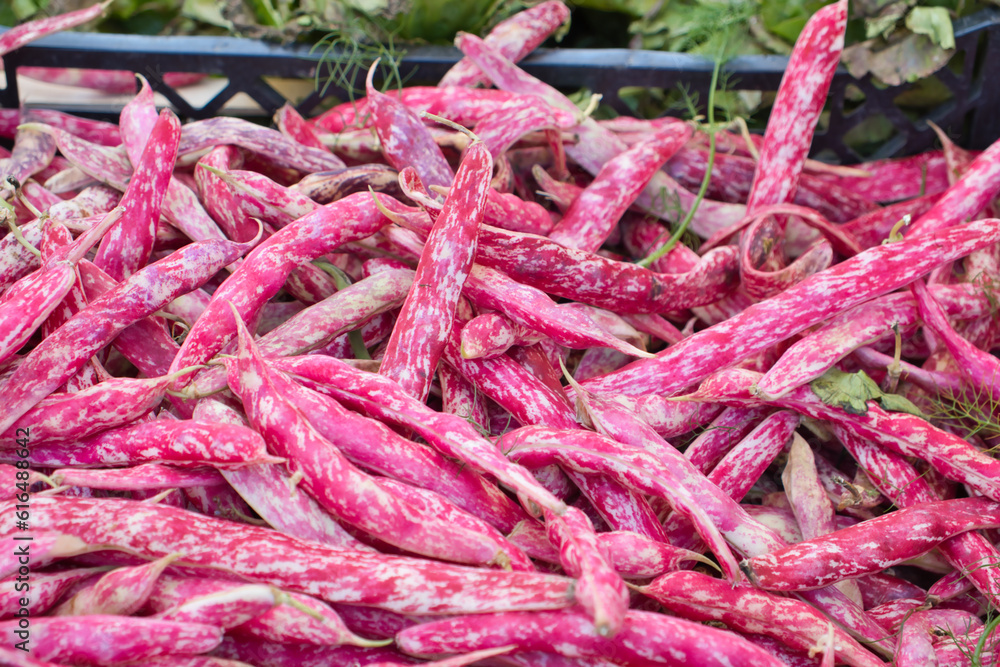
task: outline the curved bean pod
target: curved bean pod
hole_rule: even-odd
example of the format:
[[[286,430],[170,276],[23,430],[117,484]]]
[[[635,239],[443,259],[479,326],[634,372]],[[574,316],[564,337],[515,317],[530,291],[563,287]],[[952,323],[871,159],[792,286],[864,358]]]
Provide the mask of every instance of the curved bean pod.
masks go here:
[[[647,667],[658,665],[684,666],[696,664],[706,667],[725,666],[781,667],[783,663],[735,634],[661,614],[633,610],[628,612],[622,630],[612,638],[601,637],[587,617],[574,609],[561,612],[511,613],[460,617],[418,625],[401,631],[397,636],[397,644],[406,653],[420,655],[463,652],[512,645],[519,650],[552,652],[575,658],[609,658],[612,662]]]
[[[956,534],[975,529],[1000,526],[1000,503],[986,498],[963,498],[922,503],[871,519],[841,530],[744,561],[741,566],[755,584],[765,589],[784,591],[818,588],[843,579],[858,577],[870,572],[876,572],[922,554]]]
[[[309,594],[333,602],[368,605],[406,614],[448,614],[521,609],[558,609],[572,603],[572,579],[554,575],[477,569],[419,559],[330,548],[320,544],[297,539],[268,529],[226,521],[173,507],[118,499],[32,498],[32,528],[39,532],[63,531],[82,545],[116,546],[144,556],[158,558],[177,551],[184,554],[185,563],[218,568],[286,589]],[[14,503],[0,505],[4,526],[13,526]]]

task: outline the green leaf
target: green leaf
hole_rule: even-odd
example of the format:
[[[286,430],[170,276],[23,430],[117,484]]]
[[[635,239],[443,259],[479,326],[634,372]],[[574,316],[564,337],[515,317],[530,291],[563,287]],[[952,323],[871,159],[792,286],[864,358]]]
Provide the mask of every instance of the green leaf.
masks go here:
[[[926,419],[925,415],[911,402],[902,395],[883,393],[877,384],[863,371],[848,373],[832,368],[823,375],[810,383],[812,390],[825,404],[840,407],[850,414],[865,415],[868,409],[867,403],[870,399],[878,401],[881,407],[887,411],[908,413]]]
[[[948,10],[943,7],[916,7],[906,16],[906,27],[916,34],[926,35],[937,45],[944,49],[955,49],[955,42],[953,28]]]
[[[887,46],[880,40],[870,40],[844,48],[842,60],[853,77],[860,78],[870,72],[878,79],[887,85],[896,86],[906,82],[912,82],[930,75],[946,64],[953,54],[953,50],[945,50],[932,43],[929,37],[911,33]]]
[[[897,394],[882,394],[878,399],[882,408],[888,411],[895,412],[903,412],[926,419],[926,417],[919,409],[919,408],[906,398]]]
[[[213,0],[185,0],[182,9],[182,15],[196,20],[230,30],[233,28],[232,23],[223,16],[220,5]]]
[[[865,28],[866,38],[872,38],[880,36],[884,37],[888,37],[894,30],[898,21],[905,15],[909,8],[908,3],[904,2],[895,2],[883,8],[880,13],[872,17],[865,19]]]
[[[841,408],[850,414],[863,415],[867,413],[867,402],[881,397],[881,392],[877,384],[862,371],[855,373],[846,373],[836,368],[832,368],[823,375],[810,383],[812,390],[825,404]]]
[[[11,7],[13,13],[18,21],[26,19],[39,11],[40,7],[32,0],[14,0]]]

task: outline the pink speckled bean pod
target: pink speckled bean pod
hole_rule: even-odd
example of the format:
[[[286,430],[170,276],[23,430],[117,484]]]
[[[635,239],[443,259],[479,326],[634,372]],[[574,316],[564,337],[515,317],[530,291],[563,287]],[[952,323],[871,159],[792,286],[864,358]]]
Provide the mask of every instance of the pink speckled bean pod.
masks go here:
[[[26,66],[18,68],[21,75],[41,81],[85,88],[116,95],[124,95],[133,93],[135,89],[135,73],[131,70],[118,70],[64,67],[40,67]],[[167,72],[158,74],[166,85],[175,88],[191,85],[204,79],[207,75],[199,73],[177,72]]]
[[[850,430],[840,426],[833,426],[834,433],[868,474],[873,483],[897,506],[905,507],[924,502],[938,500],[939,496],[916,469],[902,457],[853,434]],[[942,542],[938,549],[950,563],[974,585],[995,606],[1000,605],[1000,576],[993,567],[984,566],[988,563],[1000,562],[1000,556],[991,542],[981,534],[969,531]]]
[[[417,507],[382,488],[377,481],[351,464],[337,448],[322,436],[270,377],[272,372],[265,366],[244,327],[240,325],[240,345],[237,360],[226,360],[230,387],[243,403],[251,424],[262,434],[270,450],[286,458],[290,471],[303,473],[302,487],[337,518],[399,548],[436,558],[479,565],[508,562],[502,548],[486,535],[474,532],[439,518],[425,508]],[[353,494],[345,494],[344,489],[353,489]]]
[[[799,416],[789,411],[783,411],[768,416],[749,434],[727,453],[708,475],[708,479],[716,485],[736,501],[740,502],[753,485],[758,481],[766,469],[784,449],[791,437],[794,441],[794,430],[799,422]]]
[[[575,594],[576,599],[593,620],[596,633],[603,637],[614,637],[622,628],[629,605],[629,594],[624,582],[611,566],[609,556],[600,547],[592,524],[585,514],[571,506],[561,518],[550,512],[546,512],[546,529],[551,543],[559,548],[560,560],[567,573],[578,578]]]
[[[32,569],[42,568],[58,560],[74,557],[95,550],[82,540],[74,536],[65,534],[59,531],[39,529],[32,525],[30,548],[30,563]],[[19,547],[0,557],[0,576],[7,578],[19,573],[19,569],[24,566],[16,552],[23,547]],[[32,504],[38,496],[32,496]]]
[[[200,169],[197,165],[205,165],[224,172],[242,164],[242,158],[238,148],[231,145],[221,145],[215,147],[199,159],[195,167],[194,178],[198,188],[199,197],[205,208],[227,238],[235,240],[247,240],[256,236],[258,225],[242,209],[235,194],[229,187],[216,173],[206,169]]]
[[[404,301],[382,362],[380,374],[393,379],[419,399],[424,400],[428,394],[435,370],[447,344],[458,300],[476,254],[478,234],[484,211],[493,162],[484,145],[476,141],[466,151],[447,199],[425,243],[408,296]]]
[[[566,182],[555,179],[540,165],[532,165],[531,172],[538,186],[557,207],[563,214],[569,209],[573,202],[582,192],[584,188],[574,182]]]
[[[2,646],[0,649],[0,660],[10,667],[66,667],[61,663],[55,663],[47,660],[43,660],[33,657],[29,653],[19,649]]]
[[[456,44],[493,82],[498,88],[521,94],[537,95],[554,107],[575,113],[576,106],[556,89],[527,74],[482,40],[470,34],[460,33],[456,39]],[[604,163],[626,150],[626,143],[591,119],[586,119],[573,130],[580,136],[577,143],[566,148],[566,154],[590,173],[596,174]],[[637,202],[640,207],[665,217],[677,217],[662,206],[663,197],[671,198],[676,196],[682,210],[688,210],[696,197],[663,172],[657,172]],[[690,226],[694,232],[706,237],[717,229],[732,224],[744,216],[746,207],[703,199]]]
[[[227,238],[222,230],[200,202],[196,192],[174,175],[169,181],[161,206],[161,213],[170,225],[184,233],[190,240],[199,241]]]
[[[660,166],[691,138],[691,128],[682,122],[667,125],[644,141],[630,148],[604,163],[589,185],[575,198],[559,223],[557,223],[548,236],[556,243],[593,252],[601,247],[625,211],[633,204]]]
[[[741,566],[755,584],[768,590],[789,591],[818,588],[840,580],[862,576],[870,572],[876,572],[927,552],[948,538],[960,533],[975,529],[1000,526],[1000,504],[987,498],[964,498],[922,503],[871,519],[827,535],[744,561]]]
[[[146,317],[128,326],[111,341],[112,346],[149,378],[165,374],[179,347],[160,320],[154,317]],[[88,301],[93,302],[108,292],[116,288],[117,284],[113,279],[92,263],[85,260],[80,263],[79,272]]]
[[[574,307],[565,307],[558,304],[540,290],[517,282],[501,271],[479,265],[473,265],[463,292],[477,307],[492,309],[502,312],[515,322],[550,338],[558,344],[575,349],[585,349],[595,346],[610,347],[631,356],[650,357],[648,353],[614,336],[598,325],[587,312]]]
[[[605,521],[612,530],[633,531],[651,539],[662,542],[668,541],[655,511],[645,497],[613,479],[599,474],[590,475],[569,470],[568,476],[593,506],[598,516]]]
[[[847,20],[847,2],[838,2],[817,12],[810,19],[797,39],[781,82],[769,120],[750,193],[747,199],[747,213],[754,213],[761,206],[788,202],[794,193],[808,152],[812,137],[843,49],[845,28]]]
[[[369,361],[356,359],[354,350],[347,332],[338,336],[329,343],[316,349],[313,354],[329,356],[344,360],[361,369],[377,373],[381,362],[380,350],[384,352],[384,346],[374,352],[378,358]],[[391,334],[395,321],[395,313],[387,312],[375,316],[362,326],[359,330],[365,348],[370,350],[384,342]]]
[[[168,109],[163,109],[135,166],[135,170],[120,203],[126,210],[121,223],[105,235],[98,249],[94,262],[119,282],[145,266],[152,252],[161,205],[173,170],[177,155],[177,147],[181,132],[180,120]]]
[[[515,195],[502,193],[492,188],[487,192],[487,204],[483,222],[511,231],[546,236],[554,225],[552,217],[547,210],[535,202],[526,200]]]
[[[820,376],[844,357],[861,346],[870,344],[881,338],[892,336],[892,324],[896,324],[903,333],[917,323],[916,299],[910,293],[900,292],[879,297],[836,315],[819,328],[790,346],[762,377],[757,386],[761,396],[776,398]],[[934,285],[931,292],[945,304],[950,315],[962,319],[973,319],[984,314],[989,305],[983,294],[970,284]]]
[[[123,192],[127,185],[123,180],[119,187],[114,187],[90,176],[78,167],[67,161],[68,166],[45,179],[43,185],[49,192],[59,195],[70,193],[92,186],[98,185]],[[118,150],[117,154],[122,155],[124,151]]]
[[[378,91],[372,83],[377,63],[373,63],[366,80],[367,101],[386,162],[398,171],[411,165],[420,176],[422,182],[428,186],[432,185],[451,186],[455,175],[431,133],[414,111],[401,101]],[[492,165],[489,171],[492,176]]]
[[[63,130],[45,125],[37,126],[46,129],[54,135],[59,152],[81,171],[95,180],[122,192],[126,190],[128,182],[132,175],[132,169],[123,146],[107,147],[84,140]],[[55,191],[46,181],[46,187]],[[34,128],[35,123],[26,125]]]
[[[550,231],[554,224],[552,217],[547,210],[537,203],[523,199],[516,195],[499,192],[492,186],[487,192],[487,200],[483,220],[484,224],[520,233],[545,235]],[[429,214],[435,218],[439,213],[442,205],[438,200],[432,199],[412,167],[406,167],[399,174],[398,183],[403,193],[418,203]],[[431,190],[447,197],[449,189],[431,185]],[[425,237],[431,226],[427,224],[417,228]],[[408,221],[421,224],[420,218],[412,218]],[[501,165],[503,160],[498,160],[496,164]]]
[[[515,233],[493,227],[483,227],[476,259],[478,264],[503,271],[513,280],[539,289],[549,294],[608,309],[620,314],[660,312],[712,303],[734,287],[737,267],[737,249],[730,247],[719,248],[706,254],[695,268],[686,273],[660,274],[626,262],[620,262],[580,250],[570,249],[538,236]]]
[[[571,409],[564,396],[546,385],[508,355],[502,355],[487,359],[467,359],[462,357],[460,350],[461,343],[459,323],[457,321],[444,352],[443,359],[477,387],[483,393],[513,415],[515,420],[524,425],[539,424],[560,428],[575,428],[575,422]]]
[[[896,667],[923,667],[940,663],[934,646],[942,637],[950,635],[957,638],[968,636],[983,627],[982,621],[971,613],[944,609],[916,610],[912,615],[908,616],[899,631],[895,661]]]
[[[489,414],[486,402],[486,397],[480,394],[475,386],[446,364],[438,366],[438,379],[441,386],[442,400],[442,411],[462,417],[471,423],[489,427]]]
[[[476,135],[486,146],[493,159],[497,159],[526,134],[543,129],[570,128],[577,124],[577,115],[551,106],[534,96],[517,96],[502,105],[495,111],[481,119],[476,126]]]
[[[60,197],[45,188],[33,179],[29,179],[23,182],[21,190],[22,197],[32,204],[38,210],[42,212],[47,212],[49,208],[63,201]],[[33,220],[34,216],[32,212],[28,211],[22,201],[16,201],[14,205],[17,217],[22,220]]]
[[[82,218],[107,213],[118,205],[121,195],[118,191],[104,185],[94,185],[83,189],[80,193],[71,199],[62,201],[52,206],[48,211],[50,218],[66,221],[75,218]]]
[[[33,617],[43,616],[64,597],[66,593],[86,580],[99,576],[108,570],[109,566],[88,568],[77,568],[47,572],[32,571],[30,580],[26,586],[24,581],[18,582],[16,578],[18,574],[13,574],[0,582],[0,619],[5,620],[16,617],[18,611],[21,607],[21,597],[29,598],[27,606]]]
[[[396,308],[403,300],[413,281],[413,271],[409,269],[398,269],[392,268],[364,279],[337,292],[326,299],[299,312],[259,339],[258,343],[261,353],[267,357],[304,354],[324,347],[341,335],[369,321],[372,317]],[[209,368],[196,375],[192,385],[196,393],[207,394],[225,389],[225,370]]]
[[[711,537],[711,530],[718,530],[739,551],[745,554],[762,554],[784,546],[784,542],[773,531],[757,522],[740,506],[703,475],[675,449],[623,407],[612,401],[589,397],[588,410],[599,428],[622,443],[615,451],[615,457],[621,457],[627,452],[628,460],[641,469],[656,471],[656,475],[665,480],[676,479],[668,488],[683,489],[694,497],[689,501],[691,515],[704,514],[707,530],[703,528],[701,534],[702,538]],[[821,609],[858,636],[877,642],[882,639],[882,632],[849,600],[834,588],[808,592],[807,601]],[[715,543],[710,539],[705,540],[710,545]]]
[[[61,484],[94,489],[127,490],[208,487],[224,485],[225,480],[216,469],[205,467],[181,469],[158,463],[145,463],[126,468],[96,469],[61,468],[54,471],[51,477]]]
[[[330,395],[367,414],[411,428],[442,453],[460,460],[480,471],[492,474],[503,483],[540,506],[559,512],[565,511],[565,505],[542,487],[525,468],[510,463],[502,453],[462,418],[432,410],[402,390],[397,383],[376,374],[361,372],[336,359],[314,355],[269,359],[273,367],[310,381],[308,385]]]
[[[895,202],[915,198],[925,194],[931,195],[944,192],[949,186],[946,162],[942,150],[932,150],[912,156],[900,158],[894,158],[864,162],[855,166],[868,174],[845,175],[820,174],[820,177],[833,182],[870,201],[879,202]]]
[[[4,329],[0,337],[0,362],[9,358],[19,349],[59,306],[65,296],[72,290],[76,280],[76,265],[105,232],[121,220],[123,209],[116,208],[74,242],[59,248],[46,258],[43,266],[14,283],[0,294],[0,321],[4,322]]]
[[[862,251],[863,247],[843,225],[837,225],[832,223],[813,209],[788,203],[760,206],[756,212],[748,215],[738,223],[715,234],[703,243],[699,251],[703,253],[712,248],[721,245],[735,233],[752,226],[758,221],[773,215],[793,215],[804,224],[818,231],[830,244],[833,250],[846,257],[850,257]],[[743,257],[748,257],[751,250],[745,247],[742,251]]]
[[[87,306],[87,300],[81,284],[74,275],[74,282],[59,304],[42,324],[41,333],[43,338],[49,335],[71,317]],[[43,237],[40,249],[43,256],[43,261],[47,261],[62,248],[70,245],[73,241],[73,237],[69,229],[64,225],[57,222],[43,221]],[[5,300],[3,296],[0,300]]]
[[[750,433],[764,415],[765,411],[759,408],[729,407],[711,422],[707,429],[688,445],[684,452],[685,458],[689,460],[693,466],[706,475],[712,470],[725,454]]]
[[[460,353],[463,358],[471,359],[496,357],[504,353],[512,346],[533,344],[541,340],[542,335],[528,328],[511,321],[507,316],[494,312],[476,316],[463,326],[460,336]]]
[[[512,650],[509,646],[470,652],[462,655],[420,663],[432,667],[461,667],[479,662],[486,659],[504,655]],[[369,663],[367,667],[406,667],[413,663],[394,661],[379,661],[381,662]]]
[[[17,370],[3,385],[2,390],[16,396],[15,400],[6,402],[0,414],[0,431],[4,431],[30,408],[77,372],[96,351],[104,347],[128,326],[148,316],[177,296],[199,287],[223,267],[231,263],[248,249],[248,244],[239,244],[228,241],[206,241],[191,244],[142,269],[92,303],[34,348]]]
[[[731,318],[698,332],[667,349],[652,360],[640,360],[615,373],[582,383],[592,393],[619,393],[630,395],[653,393],[670,395],[724,367],[746,358],[813,325],[856,305],[905,285],[939,265],[1000,241],[1000,220],[973,222],[962,226],[909,238],[899,243],[871,248],[806,279],[778,295],[749,307]],[[482,247],[488,246],[484,237]]]
[[[833,222],[843,223],[879,208],[873,202],[838,184],[833,180],[809,173],[807,160],[792,201],[796,204],[814,209]],[[745,202],[749,193],[755,168],[755,162],[752,158],[716,151],[712,177],[706,196],[724,201]],[[667,172],[686,187],[697,191],[704,176],[709,150],[688,145],[666,164]]]
[[[168,566],[179,558],[181,554],[170,554],[144,565],[120,567],[105,574],[92,584],[81,590],[52,610],[50,614],[56,616],[79,616],[101,614],[120,616],[130,616],[137,613],[145,604],[157,580]]]
[[[237,424],[221,424],[209,421],[197,420],[161,419],[107,431],[67,447],[47,446],[39,440],[37,450],[32,449],[31,456],[55,466],[109,466],[132,465],[139,463],[169,463],[173,465],[189,466],[202,464],[224,469],[239,468],[245,465],[275,461],[266,451],[263,440],[255,431]]]
[[[171,655],[154,658],[147,658],[140,662],[118,663],[123,667],[249,667],[247,663],[208,655],[184,656]]]
[[[628,531],[612,531],[597,534],[598,545],[608,554],[613,567],[622,577],[643,579],[657,577],[667,572],[681,569],[683,563],[696,562],[705,562],[705,557],[695,552],[673,546],[668,543],[652,540],[637,533]]]
[[[50,133],[33,126],[22,126],[17,132],[11,157],[0,161],[0,171],[7,177],[14,177],[19,184],[25,184],[29,178],[46,168],[54,157],[56,149],[56,141]]]
[[[505,91],[490,89],[474,89],[458,86],[413,86],[397,90],[389,90],[386,94],[399,100],[405,105],[416,112],[423,111],[446,118],[466,127],[473,127],[478,120],[512,98],[513,94]],[[336,106],[314,119],[312,123],[322,130],[335,133],[344,133],[356,128],[371,127],[374,123],[368,106],[369,102],[366,98]]]
[[[596,348],[591,348],[584,352],[573,372],[574,378],[579,381],[606,374],[622,368],[630,361],[629,357],[615,350]]]
[[[42,265],[41,260],[32,252],[26,248],[11,234],[6,234],[0,241],[0,296],[10,286]],[[36,220],[19,226],[26,241],[37,248],[42,243],[42,225]]]
[[[75,441],[89,437],[101,432],[128,424],[144,416],[164,399],[167,389],[174,378],[169,376],[139,379],[129,378],[111,378],[76,393],[52,393],[37,402],[19,416],[0,436],[13,443],[17,429],[30,428],[32,445],[56,444]],[[23,362],[18,370],[25,367]]]
[[[310,609],[317,617],[310,616],[300,609],[284,604],[278,605],[266,613],[233,628],[229,631],[234,637],[251,638],[267,641],[289,644],[306,644],[322,646],[349,645],[367,647],[384,645],[389,641],[365,639],[351,632],[335,609],[328,604],[309,596],[293,593],[284,593],[301,605]]]
[[[30,21],[10,29],[0,36],[0,56],[13,51],[30,42],[52,33],[73,28],[103,15],[105,9],[110,5],[111,1],[107,0],[88,7],[54,16]]]
[[[305,120],[292,105],[286,103],[274,113],[273,119],[276,126],[283,135],[302,145],[321,150],[328,151],[327,147],[321,142],[316,129]]]
[[[500,452],[467,422],[459,417],[434,411],[410,396],[394,382],[378,375],[359,371],[337,359],[315,355],[270,359],[269,363],[274,367],[302,378],[308,386],[328,394],[358,410],[386,421],[411,428],[441,452],[458,459],[481,471],[491,473],[504,483],[539,505],[557,512],[564,511],[565,506],[537,483],[526,470],[509,462]]]
[[[404,438],[382,424],[345,409],[334,399],[299,386],[276,373],[273,379],[277,387],[305,414],[309,415],[317,430],[357,465],[415,486],[435,491],[471,514],[487,521],[506,533],[528,517],[497,488],[472,471],[433,450]]]
[[[789,450],[789,457],[782,474],[783,487],[804,539],[810,539],[836,531],[835,510],[819,477],[813,452],[806,441],[800,435],[794,434]]]
[[[397,636],[397,644],[404,652],[416,655],[433,655],[443,653],[458,653],[514,644],[519,650],[552,652],[569,657],[590,658],[607,658],[616,663],[649,667],[657,665],[684,666],[697,664],[704,667],[727,666],[781,667],[783,663],[735,634],[662,614],[631,610],[627,613],[622,630],[612,638],[601,637],[587,616],[574,609],[560,612],[515,613],[460,617],[418,625],[401,631]]]
[[[673,507],[682,509],[679,514],[696,520],[695,525],[709,544],[719,545],[719,540],[711,538],[714,532],[721,531],[740,550],[746,553],[756,548],[766,550],[780,544],[766,530],[758,531],[759,526],[726,494],[697,470],[675,449],[625,407],[615,402],[581,392],[580,399],[596,429],[619,443],[609,440],[593,440],[587,446],[624,460],[637,467],[645,468],[662,480],[668,488],[675,489],[675,496],[666,496]],[[775,425],[783,425],[789,430],[794,427],[785,420],[777,419],[762,430],[770,433]],[[734,534],[744,533],[744,538],[738,539],[728,534],[727,529]]]
[[[298,265],[321,256],[348,242],[369,236],[388,223],[367,193],[358,193],[323,207],[286,227],[264,241],[247,256],[241,266],[213,293],[213,297],[201,318],[189,332],[171,367],[172,372],[188,366],[206,362],[235,337],[236,329],[230,304],[235,306],[246,322],[256,319],[263,305],[280,290],[287,277]]]
[[[307,494],[298,491],[284,466],[277,464],[263,464],[222,471],[223,475],[240,496],[269,524],[282,533],[298,538],[338,548],[359,551],[375,551],[352,536],[332,518],[326,510]]]
[[[66,131],[85,140],[105,146],[119,146],[122,142],[119,126],[113,123],[76,116],[52,109],[34,108],[22,109],[21,122],[40,122]]]
[[[212,172],[223,180],[236,194],[236,200],[246,215],[263,220],[279,229],[316,210],[320,205],[305,195],[283,186],[264,175],[257,172],[235,169]],[[204,162],[198,162],[202,167],[211,166]]]
[[[571,579],[553,575],[478,569],[419,559],[336,549],[251,525],[238,524],[172,507],[111,498],[37,498],[32,499],[32,527],[38,531],[65,531],[82,544],[113,545],[144,556],[154,558],[181,551],[187,563],[218,568],[293,591],[315,595],[328,601],[374,606],[407,614],[448,614],[521,609],[553,609],[567,607],[572,601]],[[3,525],[13,526],[14,504],[5,504],[0,512],[7,519]]]
[[[975,159],[958,181],[946,190],[943,196],[936,202],[932,208],[903,230],[904,236],[911,237],[932,233],[959,224],[983,210],[1000,192],[1000,142],[995,142]]]
[[[808,443],[797,432],[793,435],[789,451],[789,457],[782,474],[782,485],[803,539],[810,539],[834,532],[838,528],[835,508],[819,476],[816,458]],[[860,605],[862,601],[857,582],[839,582],[836,586],[849,597]]]
[[[149,618],[178,622],[200,623],[218,627],[226,631],[268,613],[279,603],[275,589],[267,585],[226,582],[221,582],[219,589],[209,592],[201,591],[171,607],[158,611]]]
[[[329,151],[305,146],[286,137],[276,130],[264,127],[243,119],[223,116],[186,123],[182,130],[178,154],[182,156],[214,146],[227,144],[240,147],[259,154],[277,166],[302,171],[307,173],[342,168],[346,165]]]
[[[740,578],[732,553],[722,537],[726,530],[717,528],[701,506],[656,457],[635,447],[620,444],[597,434],[581,430],[567,430],[536,427],[524,427],[505,435],[501,442],[513,460],[533,468],[556,463],[580,473],[603,474],[636,491],[666,499],[676,509],[691,517],[699,532],[717,555],[727,573],[735,579]]]
[[[987,497],[1000,500],[1000,463],[986,455],[960,438],[934,426],[922,418],[904,413],[886,411],[870,401],[865,415],[850,414],[841,408],[824,404],[807,386],[790,391],[785,397],[769,402],[774,405],[791,409],[814,418],[833,422],[877,443],[895,453],[923,459],[947,478],[967,484]],[[761,374],[750,371],[729,369],[717,373],[705,381],[692,396],[699,400],[715,400],[738,404],[759,404],[760,400],[752,397],[751,388]]]
[[[368,665],[369,663],[381,661],[412,663],[419,662],[405,656],[396,649],[387,647],[365,647],[343,646],[335,647],[292,644],[282,644],[252,640],[235,639],[227,636],[213,654],[233,660],[239,660],[239,666],[265,664],[271,667],[325,667],[331,664],[344,665]]]
[[[733,587],[727,582],[695,572],[679,571],[665,574],[640,590],[683,618],[701,621],[721,621],[730,628],[745,633],[757,633],[770,636],[795,649],[810,651],[826,635],[831,624],[827,618],[811,606],[800,601],[747,587]],[[835,627],[834,632],[837,661],[855,667],[875,667],[885,664],[844,631]]]
[[[506,570],[534,572],[536,568],[528,556],[489,523],[467,512],[441,494],[433,491],[385,477],[375,478],[378,486],[420,514],[433,517],[442,525],[448,525],[451,531],[458,533],[458,539],[488,541],[494,545],[498,553],[489,564],[497,565]]]
[[[921,279],[911,284],[911,290],[916,299],[917,309],[922,321],[946,347],[961,369],[963,375],[973,387],[972,391],[980,395],[990,396],[989,400],[996,400],[1000,396],[1000,392],[997,388],[998,373],[1000,373],[1000,359],[978,348],[960,335],[951,325],[944,310]]]
[[[223,632],[219,627],[195,623],[180,623],[148,618],[101,615],[31,618],[29,646],[32,656],[44,660],[53,660],[75,664],[114,663],[172,654],[198,654],[210,651],[220,644]],[[0,634],[4,639],[4,646],[13,646],[22,639],[18,637],[18,621],[0,622]]]
[[[753,183],[746,202],[748,216],[755,214],[764,206],[787,203],[793,199],[814,132],[843,49],[847,14],[847,0],[842,0],[819,11],[810,18],[797,39],[779,87],[757,163]],[[741,239],[741,283],[750,296],[761,299],[771,296],[830,264],[831,258],[822,254],[814,258],[809,251],[784,269],[785,218],[760,217],[750,224]]]
[[[377,192],[384,192],[392,196],[399,196],[398,173],[388,165],[373,163],[348,167],[343,169],[316,173],[307,175],[288,189],[293,192],[303,195],[320,204],[326,204],[356,192],[365,191],[370,187]]]
[[[279,464],[261,464],[221,470],[222,474],[230,485],[263,520],[282,533],[305,540],[360,551],[375,551],[353,537],[307,494],[298,492],[286,468]],[[246,419],[241,413],[214,397],[199,399],[194,411],[195,419],[217,422],[224,425],[246,426]]]
[[[875,573],[858,580],[863,597],[865,609],[871,609],[891,600],[910,598],[918,598],[922,600],[926,595],[924,589],[904,579],[884,573]]]
[[[506,57],[515,63],[521,60],[542,43],[569,18],[569,8],[560,0],[549,0],[519,12],[496,25],[484,39],[487,44],[497,49]],[[489,80],[469,58],[463,58],[448,71],[439,82],[438,86],[463,86],[471,88],[488,84]]]

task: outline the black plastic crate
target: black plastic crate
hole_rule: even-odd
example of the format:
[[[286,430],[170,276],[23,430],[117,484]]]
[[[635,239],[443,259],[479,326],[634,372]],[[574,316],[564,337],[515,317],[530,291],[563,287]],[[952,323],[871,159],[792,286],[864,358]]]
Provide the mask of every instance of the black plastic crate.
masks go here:
[[[156,91],[164,95],[183,118],[196,119],[216,115],[235,94],[246,93],[269,114],[288,101],[262,77],[315,79],[321,53],[306,46],[282,46],[232,37],[158,37],[69,32],[46,37],[4,57],[8,87],[0,91],[0,106],[18,106],[19,96],[15,71],[21,66],[129,69],[144,75]],[[933,120],[963,146],[980,150],[1000,138],[1000,88],[995,79],[1000,73],[1000,9],[991,8],[955,22],[956,56],[962,64],[959,73],[946,67],[936,74],[951,93],[951,98],[921,118],[913,118],[893,101],[913,85],[884,88],[873,83],[870,76],[855,80],[842,66],[832,82],[826,127],[815,135],[812,154],[843,163],[857,162],[861,157],[842,140],[852,128],[875,115],[881,115],[895,127],[894,135],[868,158],[908,155],[931,148],[937,139],[925,120]],[[571,90],[585,87],[604,96],[604,102],[621,112],[628,112],[617,91],[625,87],[655,87],[670,89],[682,84],[705,98],[713,64],[704,58],[685,54],[621,49],[539,49],[520,64],[526,71],[559,88]],[[781,56],[736,57],[727,64],[728,87],[739,90],[776,91],[788,59]],[[462,54],[450,47],[421,47],[408,50],[399,67],[408,84],[436,82]],[[163,81],[160,73],[171,71],[204,73],[226,77],[228,85],[211,100],[197,109]],[[66,106],[59,109],[91,116],[115,116],[119,109]],[[296,105],[303,114],[314,113],[324,100],[315,91]],[[850,102],[849,85],[864,95],[863,103]],[[331,87],[325,93],[346,100],[345,91]]]

